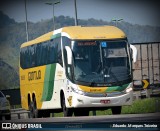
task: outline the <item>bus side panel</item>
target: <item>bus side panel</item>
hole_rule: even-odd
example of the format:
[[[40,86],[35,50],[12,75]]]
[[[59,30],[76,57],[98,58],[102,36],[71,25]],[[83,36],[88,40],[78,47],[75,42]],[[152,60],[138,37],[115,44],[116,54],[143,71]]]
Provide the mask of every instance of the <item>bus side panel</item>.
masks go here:
[[[21,101],[21,104],[22,108],[28,110],[28,94],[31,95],[29,94],[31,93],[26,90],[27,89],[27,85],[20,85]],[[26,92],[28,93],[25,93]]]
[[[32,96],[35,95],[37,107],[37,109],[56,109],[61,108],[60,97],[60,90],[63,85],[64,77],[65,79],[64,71],[63,67],[58,64],[49,64],[51,65],[42,66],[28,69],[22,70],[24,69],[20,69],[21,81],[20,79],[21,87],[21,98],[22,108],[27,109],[28,109],[28,96],[29,94],[30,98],[32,102]]]
[[[61,108],[60,93],[61,88],[63,85],[65,77],[64,73],[64,69],[63,68],[60,64],[56,64],[55,70],[54,73],[55,74],[54,77],[53,82],[54,80],[53,84],[54,82],[52,94],[52,98],[49,100],[43,101],[42,108],[43,109],[59,109]]]
[[[45,74],[46,66],[39,66],[41,67],[37,67],[28,69],[24,69],[24,71],[21,67],[20,70],[20,82],[21,98],[22,108],[27,109],[28,109],[28,96],[29,94],[30,98],[32,102],[32,96],[35,95],[36,100],[37,104],[37,108],[39,108],[40,109],[42,105],[41,99],[42,97],[44,78]]]

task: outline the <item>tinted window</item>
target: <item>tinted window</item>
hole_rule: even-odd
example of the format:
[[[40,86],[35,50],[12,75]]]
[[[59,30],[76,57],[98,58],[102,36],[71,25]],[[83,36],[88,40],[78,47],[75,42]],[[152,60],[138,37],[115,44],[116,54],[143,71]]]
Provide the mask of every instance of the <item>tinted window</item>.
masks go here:
[[[60,36],[59,38],[51,39],[53,40],[43,42],[38,44],[34,44],[34,45],[22,48],[21,47],[20,58],[20,64],[23,69],[39,66],[45,65],[48,64],[57,63],[57,62],[62,65],[62,58],[61,45],[61,41]]]
[[[57,57],[57,62],[62,66],[63,66],[62,62],[62,58],[61,45],[61,41],[60,37],[58,38],[56,38],[55,41],[55,46],[56,44],[58,48]]]
[[[41,52],[42,54],[42,46],[41,45],[43,44],[37,44],[36,51],[36,66],[43,65],[41,63],[42,57]]]
[[[45,43],[42,43],[41,47],[42,45],[41,49],[42,47],[41,54],[41,64],[39,65],[43,65],[47,64],[48,52],[49,48],[48,50],[48,42],[43,42]]]
[[[53,42],[56,40],[51,40],[50,43],[48,53],[48,63],[56,63],[57,61],[57,47],[55,43]]]

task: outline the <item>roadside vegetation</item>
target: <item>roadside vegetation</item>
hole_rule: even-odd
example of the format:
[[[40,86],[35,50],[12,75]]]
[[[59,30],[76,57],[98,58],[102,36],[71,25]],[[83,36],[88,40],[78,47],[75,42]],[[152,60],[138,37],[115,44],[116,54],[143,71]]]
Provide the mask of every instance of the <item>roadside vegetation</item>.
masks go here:
[[[123,106],[122,109],[122,113],[120,114],[133,114],[148,113],[153,113],[159,111],[160,113],[160,97],[156,97],[154,98],[150,98],[135,100],[131,106]],[[96,111],[96,114],[99,115],[111,115],[112,113],[110,109],[103,111]],[[92,112],[90,112],[90,115],[92,115]]]

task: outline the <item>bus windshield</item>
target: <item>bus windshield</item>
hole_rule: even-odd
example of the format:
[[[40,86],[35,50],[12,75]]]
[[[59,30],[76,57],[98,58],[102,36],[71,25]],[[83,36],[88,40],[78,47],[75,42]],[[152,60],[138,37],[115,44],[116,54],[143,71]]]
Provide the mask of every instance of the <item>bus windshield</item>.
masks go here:
[[[117,85],[126,80],[131,79],[131,65],[129,51],[127,41],[123,40],[115,41],[108,41],[102,40],[104,41],[97,40],[99,41],[95,41],[91,40],[93,41],[74,41],[72,45],[74,64],[74,78],[76,81],[89,83],[94,86],[94,84],[101,86],[106,84]]]

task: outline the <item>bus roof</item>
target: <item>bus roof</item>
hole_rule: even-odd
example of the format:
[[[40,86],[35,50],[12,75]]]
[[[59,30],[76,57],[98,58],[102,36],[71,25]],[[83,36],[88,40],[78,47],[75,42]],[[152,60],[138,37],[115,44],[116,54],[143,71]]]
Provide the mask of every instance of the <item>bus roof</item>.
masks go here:
[[[34,44],[35,44],[45,41],[49,40],[53,34],[53,31],[50,32],[45,34],[37,38],[24,43],[21,45],[21,48],[24,47]]]
[[[67,28],[69,27],[65,27],[62,29],[62,33],[63,32],[67,33],[70,37],[71,39],[78,40],[87,39],[85,40],[90,39],[88,40],[93,39],[111,39],[120,38],[124,38],[126,37],[123,31],[116,27],[112,26],[98,26],[92,27],[74,26],[70,26],[72,27]]]
[[[58,31],[56,29],[54,32],[52,31],[41,36],[33,40],[24,43],[20,46],[23,47],[28,46],[34,44],[40,43],[48,40],[51,39],[52,36],[57,34],[59,33],[63,33],[68,34],[66,35],[70,37],[70,39],[77,40],[83,40],[100,39],[112,39],[125,38],[126,36],[124,32],[118,28],[113,26],[97,26],[93,27],[77,26],[70,26],[68,27],[64,27]]]

